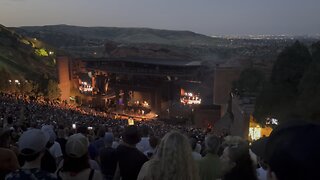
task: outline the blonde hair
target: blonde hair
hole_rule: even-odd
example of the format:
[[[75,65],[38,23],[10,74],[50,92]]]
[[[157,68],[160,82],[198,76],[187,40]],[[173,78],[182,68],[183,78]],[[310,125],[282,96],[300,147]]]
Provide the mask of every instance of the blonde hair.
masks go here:
[[[159,180],[165,179],[168,180],[198,180],[199,176],[195,162],[192,156],[192,151],[188,140],[185,136],[178,132],[174,131],[173,132],[167,133],[161,141],[158,149],[156,157],[159,161],[159,165],[156,169],[152,169],[156,175],[154,179]]]

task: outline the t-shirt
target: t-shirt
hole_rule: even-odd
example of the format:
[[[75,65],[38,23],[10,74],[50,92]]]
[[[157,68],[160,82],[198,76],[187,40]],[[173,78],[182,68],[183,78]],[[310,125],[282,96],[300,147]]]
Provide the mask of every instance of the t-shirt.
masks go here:
[[[45,171],[43,171],[37,168],[33,168],[35,169],[20,169],[7,175],[5,179],[6,180],[41,180],[56,180],[57,178],[51,174]]]
[[[114,148],[110,147],[105,147],[100,150],[100,158],[101,170],[104,175],[109,178],[109,179],[113,177],[116,169],[117,167],[117,162],[116,151]]]
[[[200,179],[204,180],[209,179],[217,179],[222,177],[223,175],[223,171],[221,167],[223,166],[223,165],[218,155],[209,153],[206,156],[197,161],[198,163],[198,167],[200,178]]]
[[[44,155],[41,160],[41,169],[51,173],[54,173],[57,169],[56,163],[55,159],[48,150],[46,150]]]
[[[136,148],[134,147],[130,147],[122,144],[118,146],[119,147],[115,150],[117,151],[117,155],[120,171],[120,175],[122,178],[122,180],[136,180],[142,166],[148,159],[143,153]]]

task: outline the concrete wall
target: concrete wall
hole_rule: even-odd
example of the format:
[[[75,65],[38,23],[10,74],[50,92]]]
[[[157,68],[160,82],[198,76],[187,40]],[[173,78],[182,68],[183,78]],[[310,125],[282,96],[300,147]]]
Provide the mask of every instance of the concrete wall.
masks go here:
[[[58,56],[57,61],[58,79],[59,87],[61,91],[61,100],[69,100],[70,94],[71,83],[70,74],[70,69],[69,64],[70,62],[68,57],[59,57]]]

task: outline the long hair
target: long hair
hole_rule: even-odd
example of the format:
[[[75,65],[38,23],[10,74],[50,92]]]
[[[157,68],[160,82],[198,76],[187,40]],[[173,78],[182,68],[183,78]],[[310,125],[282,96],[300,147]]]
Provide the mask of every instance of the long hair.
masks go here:
[[[167,133],[161,141],[158,149],[156,157],[159,161],[159,165],[158,169],[153,169],[157,175],[156,175],[155,179],[158,180],[164,179],[169,180],[195,180],[199,179],[199,176],[195,162],[192,156],[192,152],[188,138],[178,132],[172,131],[174,132]]]

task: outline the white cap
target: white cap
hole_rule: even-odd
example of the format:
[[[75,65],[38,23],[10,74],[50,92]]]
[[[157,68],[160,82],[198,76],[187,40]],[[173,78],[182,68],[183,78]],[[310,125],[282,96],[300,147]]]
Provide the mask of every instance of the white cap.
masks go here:
[[[45,133],[38,129],[32,129],[23,133],[19,139],[18,144],[20,153],[24,155],[30,155],[28,154],[24,154],[22,151],[26,149],[29,149],[35,151],[32,154],[40,152],[45,149],[45,147],[49,139],[49,135],[48,137]]]
[[[80,133],[78,133],[69,137],[67,142],[66,145],[66,154],[71,157],[78,158],[79,158],[85,155],[88,151],[89,142],[88,141],[86,137]]]

